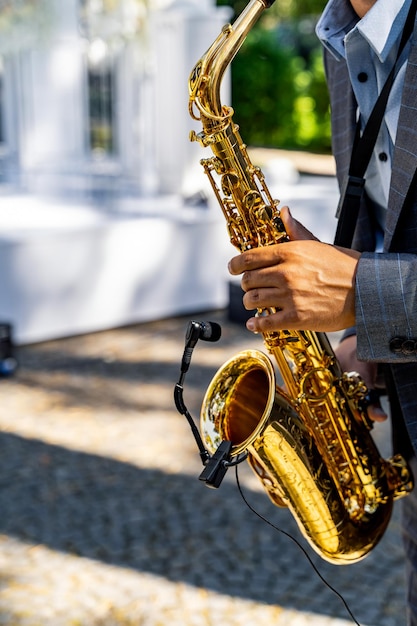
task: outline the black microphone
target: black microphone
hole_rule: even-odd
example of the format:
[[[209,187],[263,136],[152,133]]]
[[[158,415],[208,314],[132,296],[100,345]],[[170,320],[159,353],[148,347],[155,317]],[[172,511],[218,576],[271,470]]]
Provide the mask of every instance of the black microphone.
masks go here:
[[[218,341],[221,336],[221,329],[220,325],[214,322],[204,322],[190,321],[187,328],[185,343],[185,347],[182,359],[181,368],[181,372],[183,373],[187,372],[191,361],[192,352],[198,340],[201,339],[205,341],[214,342]]]
[[[176,407],[179,413],[185,416],[191,428],[194,437],[200,452],[200,458],[205,466],[210,458],[210,453],[206,450],[197,427],[184,402],[183,397],[183,382],[190,365],[193,350],[197,342],[200,338],[206,341],[215,342],[219,340],[221,336],[221,328],[219,324],[212,322],[204,322],[190,321],[187,328],[185,342],[185,347],[181,364],[181,372],[179,380],[175,386],[174,393],[174,399]],[[215,482],[211,474],[206,478],[202,479],[211,484]],[[214,477],[217,478],[217,472]]]
[[[186,347],[190,347],[194,348],[199,338],[206,341],[215,342],[219,340],[221,336],[221,329],[220,325],[214,322],[204,322],[190,321],[187,328],[186,337]]]

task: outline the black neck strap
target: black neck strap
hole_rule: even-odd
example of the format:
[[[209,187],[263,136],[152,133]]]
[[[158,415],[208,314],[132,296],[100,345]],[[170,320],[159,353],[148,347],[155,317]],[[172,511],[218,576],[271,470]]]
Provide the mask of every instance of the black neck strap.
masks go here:
[[[402,52],[413,31],[417,6],[417,0],[412,0],[405,24],[395,63],[381,91],[362,134],[360,132],[360,121],[358,121],[351,157],[348,175],[343,185],[336,215],[339,218],[335,237],[334,244],[343,247],[350,247],[352,242],[365,183],[365,173],[372,155],[384,115],[390,92],[399,68],[398,62]]]

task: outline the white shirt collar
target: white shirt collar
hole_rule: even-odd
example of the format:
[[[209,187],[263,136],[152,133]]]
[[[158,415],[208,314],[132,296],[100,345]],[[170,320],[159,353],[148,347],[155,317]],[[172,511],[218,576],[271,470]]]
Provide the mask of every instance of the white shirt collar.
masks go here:
[[[348,0],[329,0],[316,27],[316,33],[323,44],[338,58],[344,58],[344,44],[346,36],[352,36],[353,32],[357,30],[369,44],[381,62],[385,62],[394,42],[398,40],[399,36],[403,29],[411,0],[378,0],[362,19],[359,19]]]

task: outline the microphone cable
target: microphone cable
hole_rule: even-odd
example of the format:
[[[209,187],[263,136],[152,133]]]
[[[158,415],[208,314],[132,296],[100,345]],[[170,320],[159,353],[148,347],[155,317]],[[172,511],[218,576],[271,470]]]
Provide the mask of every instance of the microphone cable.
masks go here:
[[[255,514],[260,519],[278,532],[290,539],[302,552],[315,573],[328,589],[337,596],[342,603],[346,611],[356,626],[362,626],[355,617],[347,602],[340,592],[337,591],[323,576],[304,547],[294,536],[277,526],[257,511],[248,501],[242,489],[239,478],[238,471],[238,464],[235,467],[235,473],[238,490],[244,502],[251,512]]]

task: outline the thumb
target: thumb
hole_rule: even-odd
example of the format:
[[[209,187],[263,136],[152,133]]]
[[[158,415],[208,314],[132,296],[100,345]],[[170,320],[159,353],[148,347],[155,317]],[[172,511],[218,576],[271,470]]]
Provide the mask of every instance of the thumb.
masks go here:
[[[382,422],[386,420],[387,420],[388,416],[387,415],[379,403],[377,404],[373,404],[368,406],[367,409],[368,415],[371,420],[377,422]]]
[[[380,398],[383,393],[380,389],[369,388],[368,394],[368,398],[369,404],[367,408],[368,417],[373,421],[378,422],[382,422],[386,420],[388,416],[384,410],[381,405]]]
[[[293,218],[293,217],[288,206],[283,206],[280,210],[280,216],[284,224],[285,228],[290,240],[314,240],[318,241],[317,237],[316,237],[306,228],[297,220]]]

